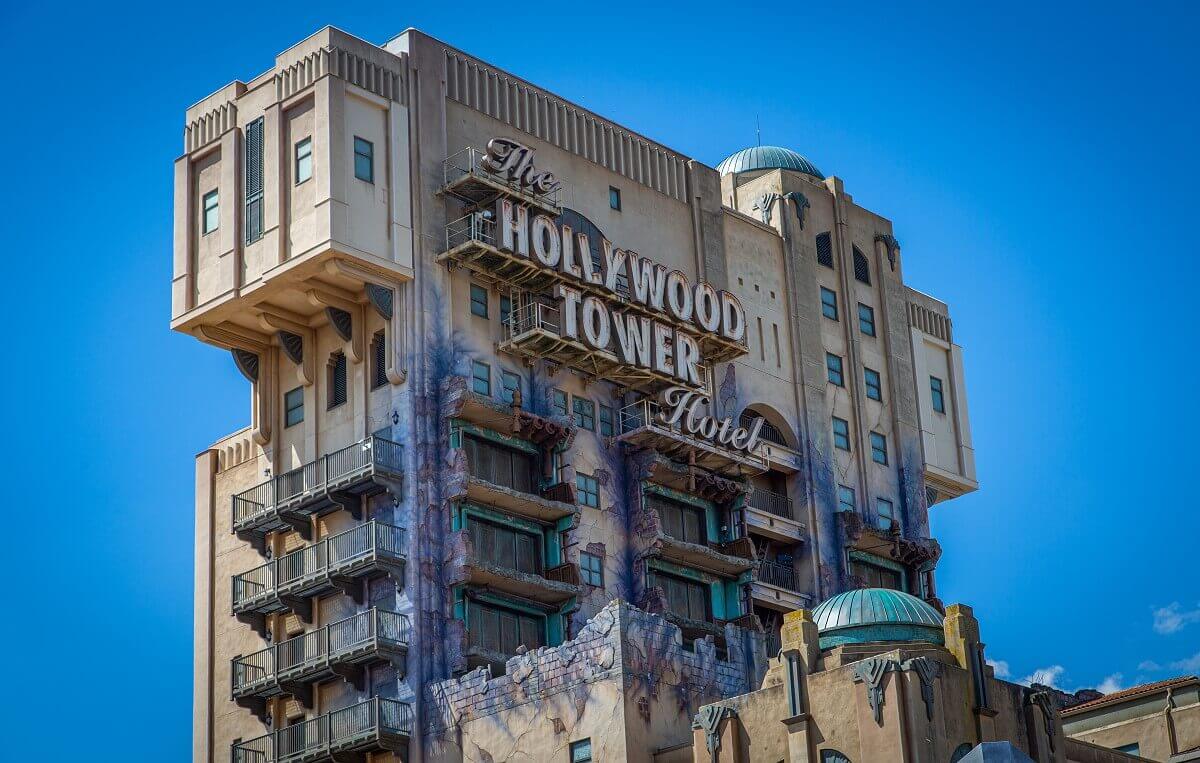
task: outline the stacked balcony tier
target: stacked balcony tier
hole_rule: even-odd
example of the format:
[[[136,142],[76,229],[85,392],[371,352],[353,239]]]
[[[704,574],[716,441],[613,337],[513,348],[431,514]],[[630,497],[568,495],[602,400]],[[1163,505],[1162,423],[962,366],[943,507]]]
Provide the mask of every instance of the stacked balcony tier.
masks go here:
[[[361,519],[361,496],[379,490],[381,481],[397,482],[401,479],[403,466],[403,446],[384,438],[373,436],[270,479],[232,497],[232,528],[239,538],[253,544],[262,554],[265,550],[265,536],[271,532],[296,530],[309,540],[312,517],[345,508]]]
[[[362,604],[364,593],[363,581],[378,574],[391,574],[398,583],[403,581],[406,537],[404,529],[372,520],[349,530],[330,536],[232,578],[232,609],[238,619],[253,625],[265,635],[265,615],[292,611],[311,623],[311,598],[340,590]]]
[[[231,763],[324,763],[331,761],[364,760],[367,753],[386,751],[405,753],[413,730],[414,716],[412,705],[394,700],[376,697],[357,704],[279,729],[262,737],[234,744],[231,754]]]
[[[671,459],[703,468],[726,477],[737,477],[765,472],[768,465],[760,447],[748,452],[720,446],[712,441],[686,432],[678,421],[670,427],[663,422],[661,405],[655,399],[643,398],[619,410],[619,440],[638,447],[652,449]]]
[[[252,654],[235,658],[232,662],[232,693],[237,702],[264,717],[266,700],[282,694],[294,695],[307,707],[312,707],[312,685],[333,676],[341,676],[360,689],[364,689],[365,667],[378,662],[390,662],[402,672],[412,629],[407,615],[373,608],[272,646]]]

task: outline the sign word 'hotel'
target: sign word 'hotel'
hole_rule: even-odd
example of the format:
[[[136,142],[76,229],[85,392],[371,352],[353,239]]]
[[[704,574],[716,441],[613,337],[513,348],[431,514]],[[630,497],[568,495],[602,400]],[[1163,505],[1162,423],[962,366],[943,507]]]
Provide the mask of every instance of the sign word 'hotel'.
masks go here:
[[[939,546],[929,535],[928,507],[976,489],[961,356],[945,304],[904,284],[902,251],[890,221],[856,204],[843,185],[792,150],[761,146],[735,152],[714,169],[419,32],[410,30],[380,47],[328,28],[280,54],[270,70],[249,82],[235,81],[187,109],[183,154],[176,163],[172,327],[226,351],[250,383],[249,425],[213,444],[196,458],[195,760],[462,759],[445,723],[448,686],[482,666],[498,677],[523,653],[580,641],[618,598],[640,615],[603,615],[603,622],[656,622],[689,687],[679,699],[640,685],[626,685],[627,723],[643,718],[631,758],[692,740],[691,718],[700,705],[757,690],[780,644],[783,615],[859,587],[897,589],[939,608],[934,585]],[[591,760],[569,719],[555,719],[564,755]],[[594,671],[618,659],[600,649]]]

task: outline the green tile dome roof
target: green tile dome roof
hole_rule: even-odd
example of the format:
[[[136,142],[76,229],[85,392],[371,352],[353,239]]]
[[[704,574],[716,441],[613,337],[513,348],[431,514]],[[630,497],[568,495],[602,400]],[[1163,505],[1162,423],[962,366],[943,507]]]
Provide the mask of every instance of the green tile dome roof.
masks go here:
[[[849,591],[837,595],[823,602],[814,609],[812,615],[820,635],[820,648],[827,648],[841,644],[886,641],[917,641],[944,644],[943,616],[926,602],[905,592],[889,589],[869,588]]]
[[[759,170],[784,169],[802,172],[821,179],[825,177],[812,163],[799,153],[786,148],[775,146],[756,146],[741,150],[724,159],[716,168],[721,175]]]

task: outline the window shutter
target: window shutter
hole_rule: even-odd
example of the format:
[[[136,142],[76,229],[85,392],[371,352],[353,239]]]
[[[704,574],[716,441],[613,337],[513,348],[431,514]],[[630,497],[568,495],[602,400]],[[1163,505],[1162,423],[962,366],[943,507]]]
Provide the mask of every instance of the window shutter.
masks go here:
[[[264,183],[263,160],[264,134],[264,121],[261,117],[247,125],[245,132],[246,160],[245,171],[246,213],[246,243],[253,243],[262,237],[263,227],[263,197]]]
[[[869,285],[871,283],[869,266],[867,258],[856,245],[853,249],[854,269],[855,278],[859,281]]]
[[[816,239],[817,259],[819,264],[830,268],[834,268],[833,256],[831,242],[831,234],[828,232],[817,234]]]
[[[388,383],[386,368],[386,344],[383,330],[375,333],[372,345],[372,359],[373,363],[372,374],[372,389],[376,389],[385,385]]]

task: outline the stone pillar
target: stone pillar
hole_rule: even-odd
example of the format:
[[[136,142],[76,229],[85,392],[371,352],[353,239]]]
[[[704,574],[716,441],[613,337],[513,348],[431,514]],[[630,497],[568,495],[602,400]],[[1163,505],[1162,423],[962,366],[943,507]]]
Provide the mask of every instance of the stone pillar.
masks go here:
[[[809,610],[796,610],[785,615],[781,633],[782,650],[780,658],[783,664],[785,697],[787,702],[786,716],[782,721],[788,729],[789,760],[793,763],[808,763],[812,758],[814,748],[811,738],[810,727],[811,721],[807,681],[808,676],[816,670],[820,652],[818,631]]]
[[[947,606],[944,622],[945,646],[954,656],[959,666],[968,672],[972,688],[973,706],[977,736],[976,743],[997,741],[994,720],[996,713],[992,706],[984,653],[984,645],[980,640],[979,626],[971,608],[963,603]]]

